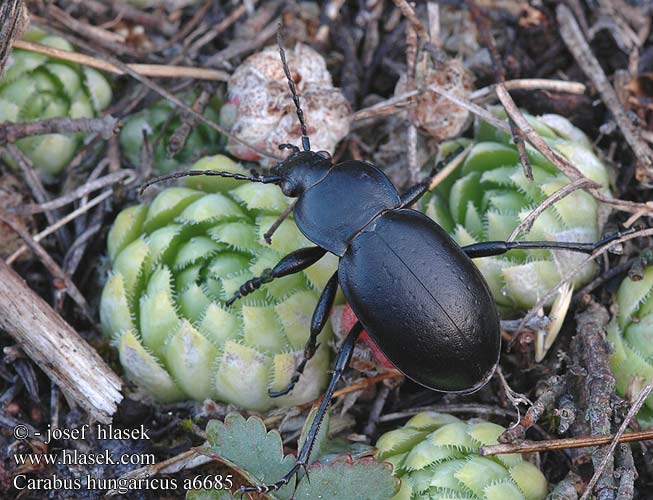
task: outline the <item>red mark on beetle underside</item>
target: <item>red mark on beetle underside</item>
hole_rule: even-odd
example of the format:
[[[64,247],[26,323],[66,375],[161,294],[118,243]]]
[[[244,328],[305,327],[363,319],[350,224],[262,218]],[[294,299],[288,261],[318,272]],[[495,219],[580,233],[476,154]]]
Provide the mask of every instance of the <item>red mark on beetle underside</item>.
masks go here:
[[[395,367],[388,359],[382,351],[365,330],[364,329],[359,337],[358,341],[367,345],[371,350],[378,363],[387,368],[392,369],[396,369]],[[344,330],[348,331],[353,327],[357,320],[357,318],[350,307],[346,305],[342,314],[342,325]]]

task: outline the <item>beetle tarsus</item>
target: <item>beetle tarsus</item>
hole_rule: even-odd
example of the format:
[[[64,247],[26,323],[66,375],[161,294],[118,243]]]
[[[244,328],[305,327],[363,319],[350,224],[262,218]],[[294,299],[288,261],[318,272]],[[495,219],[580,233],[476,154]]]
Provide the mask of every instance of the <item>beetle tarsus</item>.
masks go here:
[[[290,479],[298,473],[300,468],[304,468],[308,465],[311,452],[316,440],[318,432],[326,414],[327,409],[335,391],[335,388],[341,377],[343,372],[348,366],[357,340],[363,330],[362,324],[358,320],[350,330],[340,349],[328,387],[312,422],[303,445],[297,457],[297,461],[291,470],[279,481],[271,485],[265,485],[247,486],[241,487],[241,491],[253,491],[261,493],[278,490],[290,481]]]

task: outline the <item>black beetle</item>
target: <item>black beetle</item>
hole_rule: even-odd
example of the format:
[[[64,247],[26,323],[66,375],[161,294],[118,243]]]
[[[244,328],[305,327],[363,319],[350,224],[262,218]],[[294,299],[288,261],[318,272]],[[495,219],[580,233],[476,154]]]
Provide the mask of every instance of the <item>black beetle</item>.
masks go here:
[[[156,178],[143,186],[143,190],[152,183],[185,176],[210,175],[279,185],[285,196],[297,198],[293,213],[298,229],[317,246],[300,249],[284,257],[276,266],[242,285],[227,305],[259,288],[264,283],[305,269],[330,252],[340,257],[339,266],[324,288],[313,315],[304,356],[287,388],[270,394],[273,398],[291,391],[317,346],[317,337],[327,321],[339,285],[358,319],[340,349],[331,379],[294,467],[273,485],[244,487],[243,491],[264,492],[279,489],[307,464],[314,441],[337,383],[348,364],[357,339],[364,327],[390,361],[410,379],[434,391],[465,393],[476,391],[490,379],[498,363],[500,352],[500,328],[497,310],[487,283],[471,259],[502,254],[512,249],[560,249],[589,253],[619,237],[621,232],[595,244],[566,242],[496,241],[479,243],[461,248],[441,227],[422,213],[408,208],[426,193],[437,168],[427,178],[401,195],[384,173],[372,164],[360,160],[333,164],[329,153],[312,151],[297,93],[279,40],[280,55],[301,126],[303,151],[291,144],[280,145],[280,149],[292,149],[290,156],[276,165],[269,175],[245,175],[212,171],[187,171]]]

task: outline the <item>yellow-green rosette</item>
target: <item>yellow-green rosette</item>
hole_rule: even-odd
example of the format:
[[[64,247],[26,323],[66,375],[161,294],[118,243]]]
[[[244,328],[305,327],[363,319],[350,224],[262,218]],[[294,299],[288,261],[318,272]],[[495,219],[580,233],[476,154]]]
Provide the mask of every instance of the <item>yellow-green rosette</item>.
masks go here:
[[[464,422],[450,415],[433,412],[422,412],[411,418],[403,427],[383,434],[376,443],[378,460],[389,462],[394,466],[394,475],[401,479],[401,489],[391,500],[544,500],[547,494],[547,481],[539,469],[516,454],[481,457],[477,452],[481,445],[496,444],[498,437],[505,429],[497,424],[481,421]]]
[[[24,122],[57,117],[65,117],[73,119],[97,117],[110,103],[112,98],[111,86],[102,74],[93,68],[67,62],[29,51],[14,49],[10,56],[7,70],[0,80],[0,122]],[[72,159],[82,142],[83,134],[48,134],[19,139],[16,143],[18,147],[32,162],[35,168],[47,176],[56,176]],[[36,42],[61,50],[72,51],[73,47],[65,39],[37,30],[32,30],[24,36],[25,40]]]
[[[422,210],[449,231],[461,246],[483,241],[506,240],[525,217],[549,196],[571,182],[535,149],[526,145],[534,180],[527,180],[511,135],[480,122],[476,127],[474,140],[464,139],[444,143],[441,148],[441,157],[463,146],[470,146],[470,151],[463,164],[429,195],[425,196],[420,206]],[[503,314],[510,315],[533,306],[566,275],[581,264],[586,256],[575,252],[541,250],[519,251],[515,250],[501,256],[476,259],[475,263],[484,275]],[[595,199],[585,191],[576,190],[545,210],[537,219],[528,233],[517,238],[525,240],[591,242],[597,241],[601,234],[604,215]],[[568,159],[586,176],[601,185],[607,195],[609,180],[608,170],[595,154],[587,137],[566,119],[557,115],[545,115],[537,117],[525,115],[531,125],[553,149]],[[594,274],[594,264],[588,264],[572,279],[574,287],[586,283]],[[502,119],[506,116],[494,108],[493,113]]]
[[[328,377],[330,325],[326,326],[320,338],[320,346],[294,390],[281,398],[269,398],[268,390],[280,390],[287,385],[301,359],[318,293],[336,269],[337,259],[329,254],[305,271],[273,281],[228,308],[224,303],[247,280],[274,266],[284,255],[299,248],[313,245],[299,232],[291,218],[284,221],[276,232],[271,245],[264,243],[263,234],[290,203],[278,187],[215,177],[193,177],[182,187],[169,187],[157,195],[152,202],[127,208],[118,215],[108,235],[108,252],[112,268],[101,297],[100,314],[103,331],[115,342],[126,377],[160,402],[212,398],[252,410],[263,411],[270,408],[300,404],[319,397]],[[246,169],[223,155],[200,159],[193,167],[194,171],[206,169],[248,174]]]
[[[629,400],[635,399],[639,393],[653,378],[653,266],[648,266],[640,280],[635,281],[628,277],[623,280],[615,296],[617,310],[616,315],[608,326],[608,340],[611,344],[612,350],[610,358],[611,367],[616,380],[616,387],[619,395]],[[647,399],[638,416],[638,420],[643,427],[653,428],[653,395]]]

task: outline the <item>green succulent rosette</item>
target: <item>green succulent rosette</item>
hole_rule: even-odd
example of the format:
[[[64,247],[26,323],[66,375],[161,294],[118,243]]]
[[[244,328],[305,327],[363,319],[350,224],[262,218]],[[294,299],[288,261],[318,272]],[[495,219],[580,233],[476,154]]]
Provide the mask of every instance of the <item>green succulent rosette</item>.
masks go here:
[[[635,281],[627,277],[621,284],[615,296],[617,312],[608,327],[607,336],[612,348],[610,363],[615,377],[617,392],[626,399],[633,400],[649,381],[653,379],[653,266],[647,266],[641,280]],[[638,416],[638,420],[643,427],[653,428],[653,395],[647,399]]]
[[[376,443],[377,452],[376,459],[392,463],[395,476],[401,479],[401,489],[391,500],[543,500],[547,494],[547,481],[538,468],[523,459],[520,454],[499,455],[490,457],[482,457],[477,453],[480,446],[496,444],[499,436],[505,429],[497,424],[481,421],[464,422],[453,416],[434,412],[422,412],[411,418],[403,427],[383,434]]]
[[[181,120],[175,107],[167,100],[163,99],[131,116],[126,120],[120,134],[120,144],[125,155],[130,162],[135,165],[140,164],[145,132],[151,145],[157,140],[153,153],[153,164],[155,172],[160,175],[186,168],[205,156],[213,155],[223,150],[227,140],[217,132],[201,122],[194,127],[187,137],[183,147],[172,156],[168,157],[167,146],[172,136],[181,124]],[[222,101],[215,97],[210,99],[203,113],[205,117],[214,122],[219,122],[219,109]],[[181,96],[181,100],[190,106],[195,98],[193,92]]]
[[[10,56],[7,70],[0,79],[0,122],[24,122],[57,117],[65,117],[73,119],[97,117],[110,104],[112,97],[111,86],[104,76],[95,69],[63,61],[30,51],[15,49]],[[36,169],[46,176],[57,176],[75,155],[83,139],[83,134],[47,134],[19,139],[15,144],[30,159]],[[72,45],[63,38],[51,35],[39,30],[33,30],[22,37],[28,41],[35,42],[62,50],[73,51]],[[8,163],[13,164],[11,159],[5,158]]]
[[[305,403],[320,396],[328,376],[330,325],[322,332],[319,347],[294,390],[285,397],[269,398],[268,389],[279,390],[287,385],[301,359],[318,293],[336,269],[337,259],[329,254],[304,272],[275,280],[227,308],[224,303],[247,280],[274,266],[284,255],[299,248],[312,245],[298,230],[292,219],[286,219],[276,231],[271,245],[264,243],[263,234],[290,203],[278,187],[215,177],[192,177],[185,187],[170,187],[158,194],[150,204],[142,204],[125,209],[117,217],[108,235],[108,252],[112,268],[101,297],[100,316],[103,330],[115,343],[126,376],[156,400],[166,402],[188,399],[200,400],[211,398],[256,411]],[[192,167],[196,170],[207,169],[247,174],[246,169],[224,156],[203,158]]]
[[[453,235],[461,246],[483,241],[506,240],[525,217],[549,196],[569,183],[569,179],[561,173],[542,155],[529,145],[526,146],[534,180],[527,180],[511,135],[481,122],[476,126],[474,140],[462,139],[445,143],[440,147],[442,157],[462,146],[470,146],[470,151],[463,164],[421,202],[420,208]],[[582,254],[566,251],[532,250],[515,250],[501,256],[481,258],[474,260],[488,282],[503,316],[510,315],[533,306],[569,272],[579,266],[586,257]],[[605,215],[594,198],[585,191],[577,190],[545,210],[537,219],[528,233],[517,237],[522,240],[593,242],[599,240]],[[600,184],[608,195],[609,177],[607,168],[594,153],[587,137],[566,119],[558,115],[526,116],[530,124],[552,148],[572,162],[584,175]],[[594,264],[586,264],[573,280],[574,287],[586,283],[594,274]],[[506,116],[494,108],[493,113],[502,119]]]

